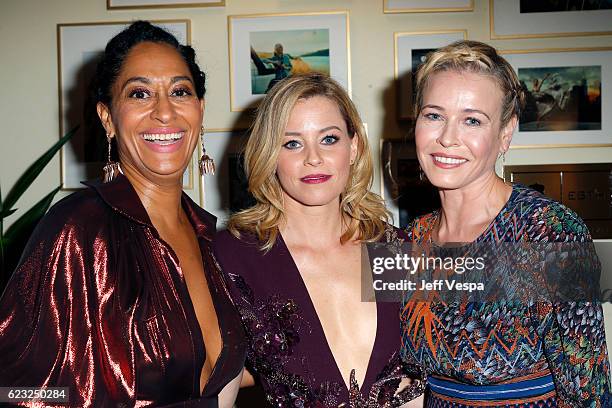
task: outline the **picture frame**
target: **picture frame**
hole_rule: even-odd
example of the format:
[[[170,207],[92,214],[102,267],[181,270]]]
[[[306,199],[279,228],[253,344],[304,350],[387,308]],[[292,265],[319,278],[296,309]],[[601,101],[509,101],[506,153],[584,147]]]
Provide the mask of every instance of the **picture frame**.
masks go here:
[[[531,49],[527,50],[504,50],[500,52],[516,71],[526,94],[526,105],[523,110],[510,148],[514,149],[539,147],[543,148],[556,147],[612,147],[612,123],[609,119],[612,115],[612,93],[608,92],[612,85],[612,47],[593,47],[588,48]]]
[[[242,153],[248,137],[246,129],[221,129],[205,129],[204,144],[208,155],[214,159],[216,164],[216,170],[215,175],[205,175],[201,178],[202,182],[201,195],[202,199],[201,206],[209,212],[216,216],[220,227],[224,226],[232,213],[240,209],[246,208],[254,204],[254,200],[248,192],[248,183],[243,171]]]
[[[397,117],[401,120],[414,120],[413,106],[414,102],[414,74],[418,66],[419,56],[423,59],[427,52],[447,45],[455,41],[467,39],[467,30],[463,29],[451,29],[453,30],[410,32],[394,32],[394,73],[397,84]]]
[[[529,0],[525,1],[489,0],[490,26],[490,39],[539,38],[573,36],[612,35],[611,27],[609,22],[612,21],[612,9],[569,11],[556,11],[553,6],[546,5],[547,0]],[[555,11],[542,11],[548,9]]]
[[[383,13],[422,13],[445,12],[468,12],[474,10],[474,0],[431,0],[425,2],[421,0],[383,0]]]
[[[175,8],[200,7],[221,7],[225,6],[225,0],[107,0],[107,10],[118,10],[141,9]]]
[[[107,145],[105,134],[96,113],[95,102],[90,98],[89,87],[95,72],[96,64],[107,42],[132,22],[119,20],[118,22],[101,22],[57,24],[58,82],[60,135],[64,135],[75,126],[81,125],[73,137],[60,151],[60,177],[62,189],[70,191],[83,188],[81,181],[99,177],[106,161]],[[190,20],[181,19],[177,20],[157,20],[152,22],[167,29],[178,37],[180,42],[189,44],[191,40],[190,35]],[[194,188],[192,162],[186,172],[184,179],[187,183],[184,188],[190,189]]]
[[[336,80],[351,94],[349,18],[347,11],[327,12],[236,15],[228,16],[228,41],[230,65],[230,110],[234,112],[255,108],[266,92],[279,80],[296,72],[318,71],[326,73]]]

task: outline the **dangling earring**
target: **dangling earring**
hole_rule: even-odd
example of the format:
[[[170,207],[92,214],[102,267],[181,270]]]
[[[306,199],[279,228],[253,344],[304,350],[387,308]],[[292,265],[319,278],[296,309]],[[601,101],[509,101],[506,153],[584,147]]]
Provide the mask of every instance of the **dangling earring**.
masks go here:
[[[201,141],[202,147],[202,156],[199,161],[199,167],[201,175],[208,174],[215,175],[215,167],[214,160],[207,155],[204,146],[204,129],[202,125],[200,132]]]
[[[420,181],[424,181],[425,180],[425,176],[424,172],[419,164],[419,179]]]
[[[103,168],[103,182],[106,183],[111,181],[115,179],[121,171],[119,162],[113,162],[111,159],[111,149],[112,143],[111,145],[112,139],[110,133],[107,133],[108,151],[107,163]]]
[[[502,165],[505,165],[505,151],[501,152],[501,153],[499,157],[501,157],[502,161]]]

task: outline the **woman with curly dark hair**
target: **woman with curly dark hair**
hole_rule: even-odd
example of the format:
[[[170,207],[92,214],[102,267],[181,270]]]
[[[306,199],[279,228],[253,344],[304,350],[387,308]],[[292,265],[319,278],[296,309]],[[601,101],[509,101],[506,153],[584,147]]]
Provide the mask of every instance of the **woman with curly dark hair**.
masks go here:
[[[86,183],[87,188],[56,203],[36,229],[0,302],[0,385],[15,387],[68,387],[70,407],[193,405],[201,407],[232,407],[244,364],[244,345],[241,325],[211,252],[211,240],[215,230],[215,218],[200,208],[182,192],[182,176],[200,138],[204,108],[205,78],[195,61],[193,48],[179,44],[172,34],[147,22],[138,21],[109,41],[94,78],[98,114],[106,131],[109,145],[109,162],[105,168],[105,183]],[[119,163],[110,162],[111,140],[117,141]]]

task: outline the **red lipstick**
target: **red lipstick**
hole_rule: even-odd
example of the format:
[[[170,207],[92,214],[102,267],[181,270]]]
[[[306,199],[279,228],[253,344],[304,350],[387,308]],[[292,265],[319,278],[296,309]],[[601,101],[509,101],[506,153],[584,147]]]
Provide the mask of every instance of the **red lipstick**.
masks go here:
[[[323,183],[327,181],[332,177],[331,175],[323,174],[310,174],[299,179],[303,182],[309,184],[316,184]]]

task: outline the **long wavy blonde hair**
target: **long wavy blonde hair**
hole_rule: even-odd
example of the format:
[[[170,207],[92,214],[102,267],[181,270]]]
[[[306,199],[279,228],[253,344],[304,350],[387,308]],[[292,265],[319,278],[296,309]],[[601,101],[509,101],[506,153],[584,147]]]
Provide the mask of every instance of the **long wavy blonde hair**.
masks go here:
[[[263,251],[269,251],[275,243],[279,233],[279,227],[285,220],[283,197],[283,191],[276,174],[278,156],[282,146],[282,141],[291,112],[298,101],[318,96],[326,97],[337,105],[346,123],[349,137],[358,137],[358,147],[354,163],[351,167],[347,184],[340,198],[340,206],[345,224],[345,228],[340,241],[344,243],[354,238],[366,242],[379,240],[384,232],[389,215],[382,199],[377,195],[369,191],[373,180],[373,164],[367,138],[359,113],[346,92],[340,85],[328,76],[320,73],[307,73],[294,75],[276,84],[265,97],[258,109],[244,153],[245,172],[248,179],[249,190],[256,199],[256,205],[236,213],[228,221],[228,230],[238,238],[242,232],[254,233],[258,238]]]

